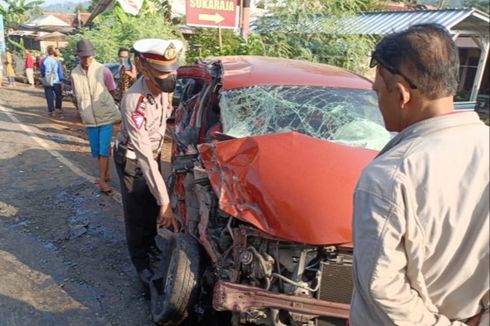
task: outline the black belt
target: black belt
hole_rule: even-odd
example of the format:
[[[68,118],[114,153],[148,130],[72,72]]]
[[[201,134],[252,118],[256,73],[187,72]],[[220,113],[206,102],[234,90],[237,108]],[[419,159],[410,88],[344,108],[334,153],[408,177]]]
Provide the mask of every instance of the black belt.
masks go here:
[[[120,144],[118,144],[116,150],[121,151],[123,151],[126,159],[136,160],[137,159],[136,152],[131,148],[127,146]],[[160,157],[161,153],[161,151],[153,151],[153,157],[154,159],[158,159]]]

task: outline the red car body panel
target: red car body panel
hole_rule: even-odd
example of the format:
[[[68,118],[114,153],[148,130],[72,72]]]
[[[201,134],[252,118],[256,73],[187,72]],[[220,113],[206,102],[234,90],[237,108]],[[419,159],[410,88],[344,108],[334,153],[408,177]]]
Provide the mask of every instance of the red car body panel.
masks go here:
[[[186,78],[190,77],[203,79],[204,80],[211,81],[212,77],[201,67],[193,65],[189,65],[187,66],[183,66],[179,67],[178,72],[177,70],[178,78]]]
[[[216,57],[221,61],[224,68],[223,83],[223,88],[226,90],[244,87],[271,85],[300,86],[337,87],[344,88],[367,89],[372,89],[372,82],[365,78],[340,68],[333,66],[289,59],[254,56],[228,56],[224,57]]]
[[[280,239],[315,245],[326,245],[352,242],[351,226],[353,191],[362,170],[376,155],[376,151],[342,145],[317,139],[295,132],[242,138],[211,144],[203,144],[199,146],[201,157],[213,188],[219,199],[220,208],[227,213],[243,221],[250,223],[269,235]]]

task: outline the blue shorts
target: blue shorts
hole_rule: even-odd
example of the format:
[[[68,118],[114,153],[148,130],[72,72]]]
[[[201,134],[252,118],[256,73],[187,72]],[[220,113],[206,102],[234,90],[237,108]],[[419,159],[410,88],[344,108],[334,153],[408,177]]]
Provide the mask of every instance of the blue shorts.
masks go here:
[[[101,156],[105,157],[109,157],[111,140],[112,138],[112,131],[113,127],[110,123],[109,125],[105,125],[96,127],[87,127],[87,131],[90,145],[91,149],[91,153],[94,158]]]

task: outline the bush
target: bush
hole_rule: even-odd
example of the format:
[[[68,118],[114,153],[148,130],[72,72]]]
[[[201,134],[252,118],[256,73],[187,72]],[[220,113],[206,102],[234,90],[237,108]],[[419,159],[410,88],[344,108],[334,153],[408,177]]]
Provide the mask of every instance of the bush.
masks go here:
[[[130,48],[136,40],[146,38],[161,38],[166,39],[173,38],[182,39],[182,35],[167,21],[160,15],[154,15],[126,16],[123,20],[110,13],[95,18],[93,29],[82,29],[70,39],[68,46],[61,50],[67,65],[72,70],[75,59],[75,52],[76,44],[81,38],[90,40],[94,46],[96,50],[95,58],[102,63],[116,62],[118,58],[118,48],[123,47]]]
[[[348,69],[363,74],[367,69],[370,52],[374,47],[376,41],[374,37],[366,36],[341,34],[342,25],[339,21],[350,17],[361,11],[377,8],[379,1],[369,0],[319,0],[312,2],[297,0],[269,0],[275,5],[271,10],[271,16],[261,18],[254,24],[255,31],[260,34],[267,55],[312,61],[330,64]]]
[[[216,29],[197,28],[189,38],[189,47],[186,54],[188,63],[193,63],[198,59],[202,59],[213,56],[240,55],[265,55],[265,50],[260,36],[256,34],[251,34],[247,40],[227,29],[222,30],[222,47],[220,48],[219,43],[218,30]]]

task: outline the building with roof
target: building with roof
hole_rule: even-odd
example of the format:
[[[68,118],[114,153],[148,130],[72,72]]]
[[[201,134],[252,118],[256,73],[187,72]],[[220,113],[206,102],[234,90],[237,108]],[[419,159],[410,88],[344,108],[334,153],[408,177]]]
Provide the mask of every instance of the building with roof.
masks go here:
[[[438,23],[445,27],[452,35],[459,49],[461,66],[460,71],[461,80],[459,85],[457,99],[464,101],[476,101],[479,94],[483,100],[488,102],[488,96],[490,92],[489,77],[490,23],[489,15],[472,8],[463,8],[461,9],[426,10],[411,10],[388,12],[367,12],[345,20],[341,25],[342,33],[381,36],[394,32],[402,31],[415,24],[428,23]]]
[[[74,28],[67,22],[53,15],[42,15],[44,16],[35,17],[24,24],[17,30],[10,31],[8,34],[9,39],[19,43],[22,39],[25,48],[37,51],[45,52],[48,46],[63,47],[68,44],[65,33],[71,32]],[[50,37],[53,33],[57,33],[56,38]]]
[[[80,27],[85,25],[87,21],[90,16],[90,13],[86,12],[71,13],[49,12],[44,12],[43,15],[46,16],[52,16],[57,18],[63,21],[70,26],[75,27]]]

